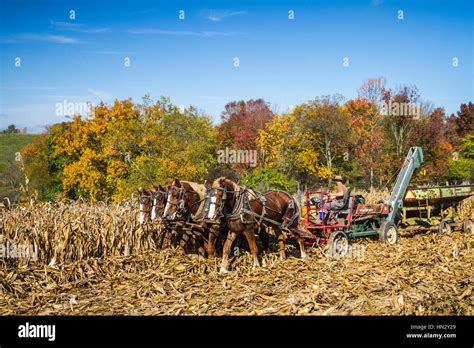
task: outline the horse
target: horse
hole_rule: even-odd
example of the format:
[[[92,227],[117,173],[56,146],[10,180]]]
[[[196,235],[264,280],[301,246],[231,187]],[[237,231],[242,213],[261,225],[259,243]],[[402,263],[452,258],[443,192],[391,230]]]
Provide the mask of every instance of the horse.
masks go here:
[[[217,190],[223,190],[219,187],[214,187],[211,182],[211,186],[207,187],[205,206],[201,223],[208,236],[207,249],[206,249],[208,258],[214,258],[216,251],[216,242],[222,238],[225,240],[228,231],[227,226],[227,212],[232,210],[227,206],[224,210],[224,205],[220,205],[217,212],[216,209],[215,198]],[[265,251],[269,251],[269,236],[264,225],[261,225],[258,234]],[[235,190],[226,189],[223,195],[232,195],[237,194],[240,187]],[[227,204],[232,201],[232,197],[230,197],[228,202],[225,198],[221,200]],[[241,245],[242,241],[239,241],[239,248],[244,248],[246,247]]]
[[[200,215],[204,206],[205,186],[203,185],[188,181],[181,181],[178,179],[169,179],[167,189],[167,198],[163,214],[163,220],[169,223],[174,223],[175,231],[182,236],[180,245],[184,250],[189,237],[185,232],[187,229],[196,241],[196,235],[202,235],[203,230],[196,224],[192,223],[195,218]],[[170,244],[171,234],[169,231],[165,238],[167,241],[166,245]],[[198,245],[198,253],[204,255],[204,248]]]
[[[144,189],[140,188],[138,189],[139,197],[139,213],[140,213],[139,217],[140,225],[143,225],[151,222],[151,216],[153,208],[153,193],[151,189]]]
[[[140,224],[142,225],[156,220],[160,221],[161,217],[163,213],[166,200],[166,189],[159,185],[154,185],[149,189],[138,188],[139,196]]]
[[[278,240],[280,258],[285,259],[285,242],[286,237],[283,231],[297,228],[299,217],[299,209],[293,197],[284,191],[272,190],[260,193],[241,187],[233,181],[220,177],[211,184],[214,189],[210,195],[209,206],[206,210],[207,220],[214,221],[225,215],[228,228],[228,235],[224,247],[220,270],[221,274],[228,272],[228,259],[231,246],[238,234],[245,234],[253,259],[253,267],[260,267],[257,255],[257,249],[254,230],[256,226],[268,226],[273,228]],[[298,243],[302,258],[307,257],[304,248],[304,239],[295,232],[295,237]]]
[[[160,224],[161,222],[166,203],[167,199],[167,189],[160,185],[157,186],[153,184],[153,188],[151,189],[152,195],[152,201],[153,207],[151,211],[151,221],[155,221],[156,219]]]
[[[164,209],[164,204],[166,201],[166,190],[160,185],[154,185],[149,189],[139,189],[139,200],[140,220],[140,224],[143,228],[147,228],[144,226],[150,226],[157,234],[157,246],[161,246],[164,238],[163,225],[161,217]],[[155,223],[157,220],[158,224]]]

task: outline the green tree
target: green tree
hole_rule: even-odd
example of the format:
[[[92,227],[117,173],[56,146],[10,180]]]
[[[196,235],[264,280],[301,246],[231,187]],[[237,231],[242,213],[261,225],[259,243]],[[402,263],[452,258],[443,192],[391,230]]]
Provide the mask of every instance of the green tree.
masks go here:
[[[474,181],[474,134],[470,134],[461,139],[461,144],[459,150],[459,152],[454,154],[453,158],[449,160],[448,165],[449,177],[457,183],[467,180]]]
[[[327,179],[338,167],[342,166],[344,159],[355,140],[354,135],[350,127],[350,114],[340,104],[343,99],[342,95],[335,95],[333,96],[325,96],[317,98],[305,104],[300,105],[295,108],[294,113],[296,117],[296,124],[306,133],[310,135],[314,142],[315,150],[322,155],[329,175],[324,175]]]
[[[295,180],[289,178],[277,170],[273,168],[258,168],[246,174],[242,178],[242,184],[247,186],[258,190],[263,191],[271,189],[277,189],[292,192],[296,189],[297,184]]]
[[[9,125],[6,129],[1,132],[4,133],[21,133],[21,130],[15,127],[17,126],[14,125]]]

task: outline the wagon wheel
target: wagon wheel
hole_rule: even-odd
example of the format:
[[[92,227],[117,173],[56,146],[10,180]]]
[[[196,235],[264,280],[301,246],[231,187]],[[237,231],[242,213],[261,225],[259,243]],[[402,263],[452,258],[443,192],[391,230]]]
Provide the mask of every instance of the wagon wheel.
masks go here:
[[[442,221],[441,221],[439,226],[438,228],[438,232],[441,233],[450,233],[452,229],[451,228],[450,224],[446,221],[444,220]]]
[[[329,256],[336,257],[342,257],[346,255],[349,251],[350,241],[347,235],[342,231],[336,231],[331,233],[328,239],[327,246],[327,251],[326,251]]]
[[[474,222],[472,220],[468,219],[467,219],[463,221],[463,231],[467,233],[474,233]]]
[[[398,240],[398,231],[397,227],[393,222],[389,221],[385,221],[381,226],[379,230],[379,238],[381,242],[391,244],[395,244]]]

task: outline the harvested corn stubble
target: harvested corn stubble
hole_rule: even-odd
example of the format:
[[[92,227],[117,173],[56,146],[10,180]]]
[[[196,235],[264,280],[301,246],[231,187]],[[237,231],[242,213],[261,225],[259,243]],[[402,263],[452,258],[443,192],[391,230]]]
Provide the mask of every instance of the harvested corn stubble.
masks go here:
[[[186,255],[179,249],[158,250],[155,246],[156,237],[153,228],[143,229],[138,225],[135,208],[126,204],[107,205],[97,204],[92,206],[78,205],[74,209],[60,205],[46,205],[32,209],[16,208],[2,215],[1,227],[2,243],[38,244],[38,260],[2,259],[0,263],[0,312],[4,315],[458,315],[474,315],[474,300],[473,291],[474,235],[456,231],[447,234],[427,233],[402,233],[398,244],[392,245],[382,244],[375,240],[355,240],[360,253],[351,257],[335,259],[327,257],[318,249],[310,249],[308,259],[291,257],[280,261],[276,252],[261,255],[264,267],[253,269],[251,256],[245,253],[232,259],[231,272],[224,275],[218,274],[220,259],[203,259],[193,255]]]

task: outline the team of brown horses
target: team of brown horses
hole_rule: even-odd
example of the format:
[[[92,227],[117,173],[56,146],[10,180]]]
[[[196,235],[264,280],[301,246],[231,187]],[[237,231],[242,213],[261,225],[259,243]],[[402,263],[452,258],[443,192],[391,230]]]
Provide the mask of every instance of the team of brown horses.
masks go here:
[[[285,259],[285,241],[288,231],[294,231],[298,224],[299,218],[299,208],[294,198],[285,191],[273,190],[260,193],[241,186],[225,177],[220,177],[210,184],[206,185],[175,179],[169,180],[166,186],[154,186],[149,189],[139,190],[140,224],[156,223],[162,236],[162,248],[167,248],[174,244],[178,245],[185,250],[192,250],[204,256],[211,258],[216,255],[216,245],[225,239],[222,251],[221,273],[227,272],[229,267],[229,257],[232,245],[239,235],[244,235],[253,258],[254,268],[259,266],[256,234],[260,239],[264,249],[268,249],[269,242],[268,227],[272,228],[278,241],[280,258]],[[303,238],[296,233],[292,233],[298,243],[302,258],[306,257]]]

